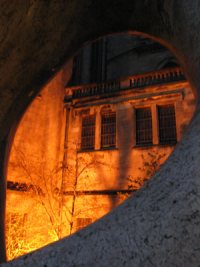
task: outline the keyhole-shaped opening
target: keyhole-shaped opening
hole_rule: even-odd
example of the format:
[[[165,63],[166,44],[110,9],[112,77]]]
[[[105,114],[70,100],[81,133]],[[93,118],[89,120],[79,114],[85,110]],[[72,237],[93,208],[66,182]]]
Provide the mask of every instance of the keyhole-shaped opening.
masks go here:
[[[9,162],[7,180],[7,252],[10,259],[36,249],[56,240],[73,233],[98,219],[110,211],[142,186],[146,181],[152,177],[169,156],[179,141],[195,110],[195,99],[191,89],[177,60],[170,51],[161,45],[143,36],[123,34],[105,36],[82,47],[73,58],[72,74],[69,81],[68,75],[70,68],[68,64],[47,84],[33,102],[23,117],[16,133],[12,148]]]

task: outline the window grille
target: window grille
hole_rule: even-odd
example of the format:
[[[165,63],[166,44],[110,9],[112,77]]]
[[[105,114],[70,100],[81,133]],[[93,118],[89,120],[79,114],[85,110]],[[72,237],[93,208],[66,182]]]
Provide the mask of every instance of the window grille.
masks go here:
[[[83,228],[92,223],[92,219],[90,218],[77,218],[76,223],[76,229],[77,231]]]
[[[152,144],[152,118],[151,109],[149,108],[143,108],[139,109],[136,109],[136,145],[145,145]]]
[[[159,138],[160,144],[165,144],[176,143],[177,140],[176,135],[176,126],[175,111],[174,106],[172,103],[171,105],[159,106],[158,109],[159,130]]]
[[[82,126],[81,143],[81,149],[83,150],[87,150],[94,149],[95,143],[95,115],[88,115],[90,116],[83,117],[82,120]]]
[[[116,146],[116,113],[114,112],[110,112],[108,113],[102,114],[101,119],[101,148],[105,148],[114,147]]]

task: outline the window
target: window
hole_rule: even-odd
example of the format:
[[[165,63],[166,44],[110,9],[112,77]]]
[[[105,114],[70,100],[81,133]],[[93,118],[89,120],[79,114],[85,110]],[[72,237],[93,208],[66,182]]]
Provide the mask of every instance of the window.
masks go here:
[[[98,40],[92,43],[91,50],[91,82],[94,83],[98,82],[102,82],[103,74],[103,39],[99,40]]]
[[[76,223],[76,229],[77,231],[83,228],[92,223],[92,219],[90,218],[77,218]]]
[[[78,54],[74,56],[73,61],[73,65],[72,76],[70,84],[72,85],[76,85],[81,83],[82,77],[81,78],[82,70],[82,49]]]
[[[89,150],[94,149],[95,143],[95,115],[88,115],[90,116],[83,117],[82,120],[82,126],[81,143],[81,149],[84,150]]]
[[[143,108],[139,109],[136,109],[136,145],[143,145],[152,144],[152,118],[151,109],[149,108]]]
[[[176,138],[176,129],[175,112],[174,105],[166,105],[164,106],[159,106],[158,109],[159,130],[159,138],[160,144],[165,144],[176,143],[177,139]]]
[[[114,112],[107,112],[109,113],[102,114],[101,119],[101,148],[104,148],[115,147],[116,143],[116,113]]]

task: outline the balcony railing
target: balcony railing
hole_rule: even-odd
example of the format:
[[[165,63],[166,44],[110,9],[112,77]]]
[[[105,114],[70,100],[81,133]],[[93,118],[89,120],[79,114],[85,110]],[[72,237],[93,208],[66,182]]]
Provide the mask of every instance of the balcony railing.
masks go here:
[[[91,96],[104,94],[108,93],[112,93],[116,92],[120,90],[120,81],[112,81],[114,82],[109,82],[97,84],[91,85],[83,86],[78,89],[74,90],[72,96],[74,98],[79,98]]]
[[[159,85],[175,82],[181,81],[185,81],[186,79],[182,70],[178,67],[174,68],[170,68],[138,75],[131,76],[118,80],[95,84],[84,85],[72,87],[72,93],[71,98],[75,99],[106,94],[110,94],[124,90],[139,89],[150,86]]]
[[[183,72],[180,68],[172,68],[170,69],[162,70],[145,74],[141,75],[137,75],[130,78],[130,88],[140,88],[149,86],[153,85],[169,83],[173,82],[182,81],[186,80],[186,79]]]

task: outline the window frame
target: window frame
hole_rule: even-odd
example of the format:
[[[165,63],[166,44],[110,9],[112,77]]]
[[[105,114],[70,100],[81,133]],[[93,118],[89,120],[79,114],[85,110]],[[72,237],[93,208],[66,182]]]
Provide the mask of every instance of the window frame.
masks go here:
[[[173,103],[167,103],[165,104],[157,105],[157,111],[158,129],[158,134],[159,144],[162,145],[173,145],[177,143],[177,130],[176,117],[176,113],[175,104]],[[173,127],[173,135],[171,130],[170,131],[171,135],[173,136],[172,138],[168,136],[168,138],[164,137],[161,137],[161,132],[164,129],[169,128],[171,129],[172,128],[168,126],[164,126],[166,127],[164,128],[163,125],[161,130],[160,114],[160,110],[163,108],[170,107],[170,106],[173,107],[173,123],[172,121]]]
[[[92,42],[91,46],[90,65],[90,82],[93,83],[99,83],[103,81],[103,64],[104,46],[104,42],[103,38],[102,38]]]
[[[142,146],[152,146],[153,144],[153,119],[151,106],[144,106],[140,107],[136,107],[134,108],[135,112],[135,117],[134,115],[135,121],[134,120],[135,127],[135,146],[139,147]],[[149,110],[150,112],[150,129],[147,129],[147,127],[141,126],[138,127],[138,123],[142,123],[142,122],[139,122],[143,119],[147,120],[149,118],[141,118],[139,121],[137,117],[138,117],[137,112],[140,110]],[[147,132],[147,135],[151,135],[150,136],[146,142],[145,139],[145,138],[139,138],[139,132],[142,132],[140,131]],[[141,127],[142,128],[138,130],[139,127]],[[143,122],[144,125],[146,123],[144,122]],[[143,141],[141,140],[143,139]],[[145,136],[145,133],[144,134]]]
[[[101,149],[109,149],[116,148],[116,133],[117,129],[116,124],[117,122],[116,111],[108,110],[110,111],[102,112],[101,115],[101,123],[100,130],[101,128],[100,140],[101,138],[100,145]],[[105,119],[107,115],[107,119],[112,118],[112,115],[114,115],[114,121],[108,122],[103,122],[103,118],[105,115]],[[107,144],[106,142],[107,139]]]
[[[82,116],[81,121],[81,135],[80,150],[83,151],[90,151],[95,150],[95,143],[96,125],[96,114],[87,114],[89,115]],[[88,118],[92,118],[94,120],[92,124],[92,122],[84,125],[84,120],[90,119]],[[91,134],[87,134],[88,129]]]

